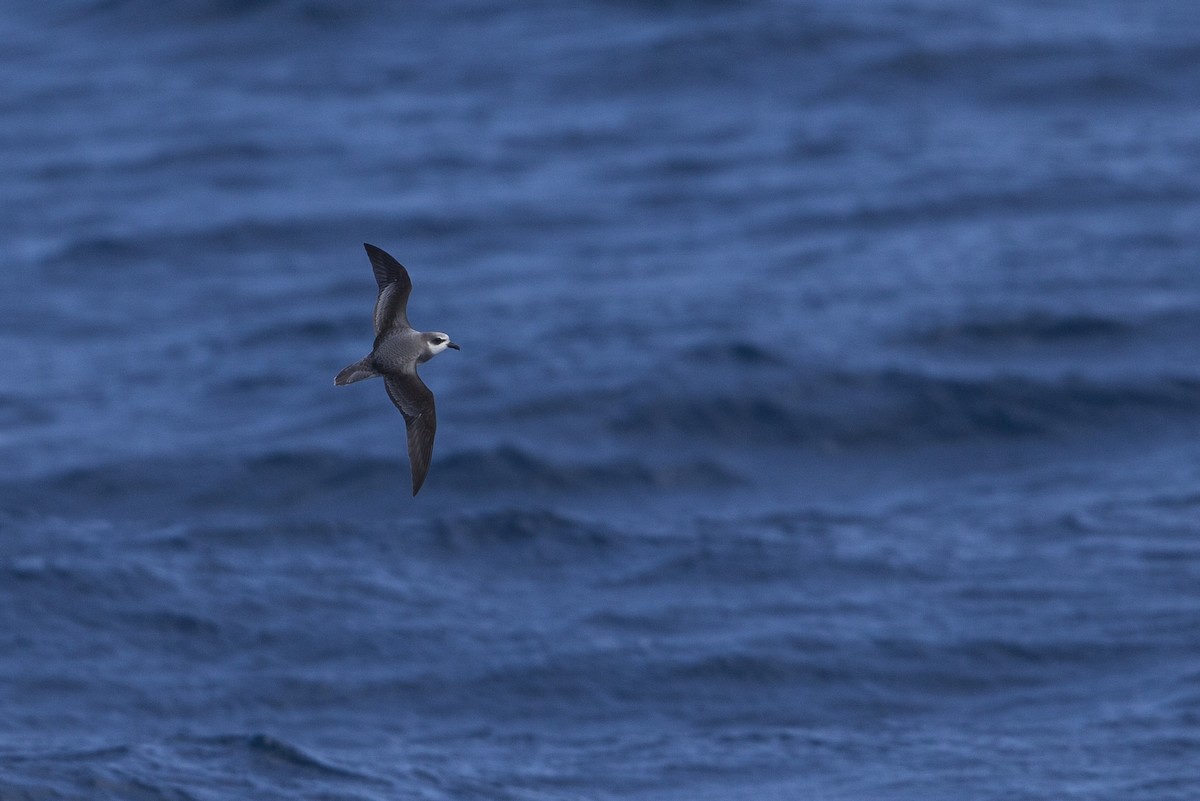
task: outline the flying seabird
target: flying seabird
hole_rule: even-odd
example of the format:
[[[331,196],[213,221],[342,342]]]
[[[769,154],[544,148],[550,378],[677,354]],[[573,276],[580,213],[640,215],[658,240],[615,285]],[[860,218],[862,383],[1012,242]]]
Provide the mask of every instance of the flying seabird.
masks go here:
[[[340,386],[382,375],[388,396],[405,418],[414,497],[422,486],[429,468],[436,428],[434,395],[417,374],[416,368],[448,348],[459,350],[458,346],[443,332],[420,332],[413,329],[407,318],[406,306],[412,289],[412,282],[405,268],[384,250],[364,243],[379,289],[374,311],[374,327],[376,335],[372,352],[362,359],[344,368],[335,378],[335,385]]]

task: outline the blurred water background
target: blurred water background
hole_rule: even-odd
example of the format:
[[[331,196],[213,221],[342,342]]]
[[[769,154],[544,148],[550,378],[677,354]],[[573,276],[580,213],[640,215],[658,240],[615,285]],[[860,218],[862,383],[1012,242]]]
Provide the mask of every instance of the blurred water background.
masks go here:
[[[1200,10],[1192,1],[799,0],[371,3],[324,0],[3,3],[0,28],[0,708],[0,798],[7,800],[775,799],[1194,799],[1200,791]],[[409,313],[416,327],[447,331],[463,346],[422,368],[440,406],[435,462],[421,496],[411,499],[402,421],[378,381],[335,390],[332,375],[369,349],[374,286],[362,241],[391,250],[415,278]]]

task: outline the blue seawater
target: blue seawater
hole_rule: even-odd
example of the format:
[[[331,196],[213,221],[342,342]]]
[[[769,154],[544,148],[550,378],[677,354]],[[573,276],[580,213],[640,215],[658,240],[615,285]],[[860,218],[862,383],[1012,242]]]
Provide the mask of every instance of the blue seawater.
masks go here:
[[[0,27],[0,679],[0,800],[9,801],[784,799],[1179,799],[1200,798],[1200,13],[1192,0],[860,0],[366,3],[328,0],[78,0],[5,5]],[[425,490],[411,498],[402,421],[377,381],[334,389],[332,375],[369,348],[374,287],[362,241],[393,251],[415,279],[410,319],[463,345],[422,368],[439,401],[438,448]]]

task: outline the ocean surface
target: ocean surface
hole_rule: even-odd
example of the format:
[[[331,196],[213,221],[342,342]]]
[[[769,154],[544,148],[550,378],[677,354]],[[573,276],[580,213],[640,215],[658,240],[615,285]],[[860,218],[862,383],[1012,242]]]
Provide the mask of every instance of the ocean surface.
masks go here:
[[[1194,800],[1200,796],[1200,6],[1192,0],[842,0],[367,3],[326,0],[66,0],[2,4],[0,42],[0,801],[616,801]],[[335,389],[333,374],[369,350],[375,287],[362,242],[390,250],[412,273],[411,321],[462,345],[422,367],[440,419],[433,466],[421,495],[412,499],[402,420],[377,380]]]

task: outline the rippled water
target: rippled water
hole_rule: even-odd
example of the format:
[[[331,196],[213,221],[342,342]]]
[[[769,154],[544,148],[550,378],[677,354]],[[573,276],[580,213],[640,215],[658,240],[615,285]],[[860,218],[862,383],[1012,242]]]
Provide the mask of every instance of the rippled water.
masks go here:
[[[0,234],[0,643],[0,799],[1190,799],[1200,786],[1200,271],[1200,8],[1187,2],[663,2],[356,4],[298,0],[123,1],[13,7],[1,15]],[[420,497],[410,498],[402,421],[377,381],[334,389],[332,375],[369,348],[374,288],[363,240],[391,250],[413,273],[412,322],[449,333],[464,347],[423,367],[441,423],[432,471]]]

